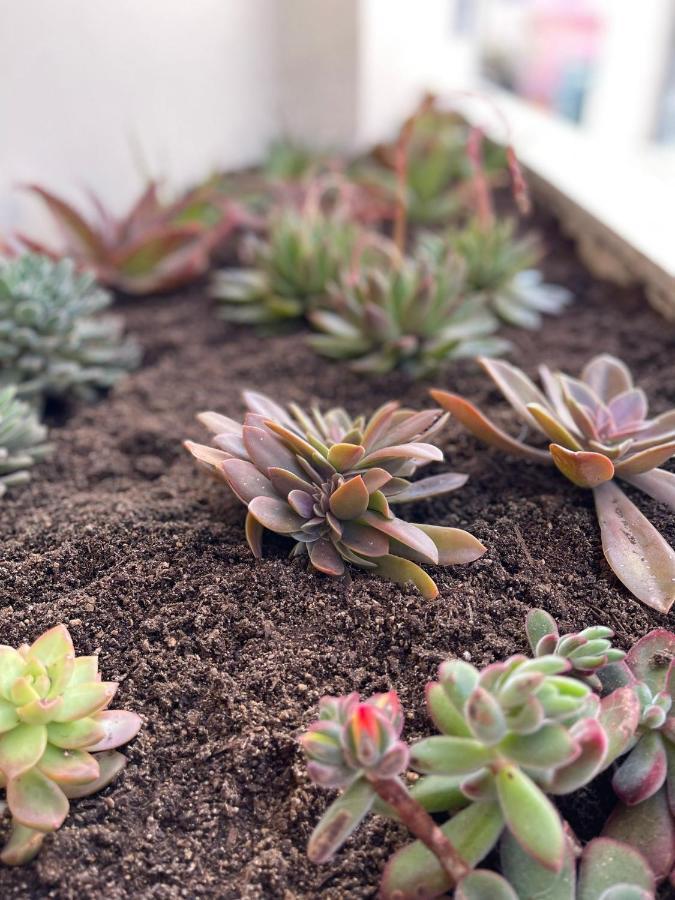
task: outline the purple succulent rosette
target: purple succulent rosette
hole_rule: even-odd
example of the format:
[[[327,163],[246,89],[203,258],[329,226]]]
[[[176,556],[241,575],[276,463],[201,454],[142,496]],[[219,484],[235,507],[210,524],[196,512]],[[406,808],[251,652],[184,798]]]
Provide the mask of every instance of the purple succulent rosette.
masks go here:
[[[341,576],[349,562],[400,584],[413,583],[425,597],[432,598],[438,594],[437,586],[419,564],[448,565],[471,562],[485,553],[485,547],[468,532],[455,528],[409,523],[395,516],[391,506],[443,494],[464,485],[467,476],[450,472],[413,481],[409,480],[421,467],[444,458],[440,448],[429,442],[444,425],[446,417],[433,410],[420,412],[403,409],[394,401],[383,406],[366,421],[364,417],[353,419],[341,408],[323,413],[315,407],[309,415],[295,405],[286,410],[263,395],[245,391],[244,397],[249,410],[242,424],[211,411],[198,417],[213,433],[213,447],[187,442],[185,446],[201,465],[225,482],[247,507],[246,536],[254,556],[261,558],[264,528],[295,540],[292,556],[307,556],[313,568],[328,575]]]
[[[636,387],[625,364],[611,355],[602,354],[590,360],[578,379],[540,367],[543,392],[519,369],[509,363],[481,358],[480,362],[527,428],[550,442],[547,448],[530,445],[500,429],[472,404],[458,395],[439,390],[430,392],[439,405],[449,411],[479,439],[507,453],[540,463],[553,464],[574,484],[593,491],[605,557],[617,577],[640,601],[666,614],[675,600],[675,551],[616,484],[617,477],[675,509],[675,474],[658,467],[675,455],[675,409],[650,419],[645,391]]]

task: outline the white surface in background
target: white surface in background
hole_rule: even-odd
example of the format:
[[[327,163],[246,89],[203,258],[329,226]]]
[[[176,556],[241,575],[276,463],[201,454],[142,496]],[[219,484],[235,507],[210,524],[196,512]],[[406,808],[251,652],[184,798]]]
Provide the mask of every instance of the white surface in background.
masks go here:
[[[35,180],[75,200],[81,197],[77,187],[90,186],[115,210],[122,211],[141,189],[146,175],[165,176],[175,187],[205,178],[214,167],[233,167],[255,162],[278,129],[275,24],[277,0],[4,0],[0,4],[0,230],[17,224],[45,232],[45,218],[38,213],[36,202],[11,189],[16,182]]]

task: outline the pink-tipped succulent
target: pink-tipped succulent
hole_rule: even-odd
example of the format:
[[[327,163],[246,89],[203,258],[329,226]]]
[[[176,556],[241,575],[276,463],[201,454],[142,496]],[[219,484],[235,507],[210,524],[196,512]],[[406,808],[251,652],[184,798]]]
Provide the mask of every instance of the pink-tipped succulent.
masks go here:
[[[591,626],[577,633],[572,633],[560,636],[557,625],[552,616],[542,609],[531,609],[526,617],[526,632],[530,646],[535,656],[556,655],[566,658],[571,664],[569,675],[579,678],[584,681],[595,691],[601,690],[602,684],[597,674],[598,670],[625,657],[625,652],[611,646],[611,639],[614,633],[610,628],[603,626]]]
[[[326,574],[340,576],[348,562],[401,584],[412,582],[426,598],[434,598],[439,590],[418,563],[448,565],[473,561],[485,552],[484,546],[468,532],[454,528],[408,523],[394,516],[392,504],[419,500],[454,490],[466,482],[466,476],[451,472],[409,482],[420,467],[444,459],[440,448],[429,442],[443,426],[446,418],[434,411],[415,412],[401,408],[397,402],[387,403],[369,418],[352,418],[341,408],[322,413],[316,407],[309,415],[294,404],[287,410],[263,395],[245,391],[244,398],[249,410],[242,424],[211,411],[198,417],[214,434],[212,447],[186,441],[185,446],[202,466],[227,484],[247,507],[246,536],[255,557],[261,558],[264,528],[295,540],[292,556],[307,555],[313,568]]]
[[[675,864],[675,711],[675,633],[657,628],[645,636],[632,647],[624,660],[613,664],[600,673],[603,683],[616,694],[625,693],[625,718],[634,714],[636,722],[635,735],[627,748],[629,752],[620,760],[611,784],[621,802],[612,815],[605,829],[605,833],[636,846],[648,858],[658,879],[666,877]]]
[[[114,749],[134,738],[142,722],[134,712],[107,709],[115,694],[117,683],[100,681],[97,656],[75,657],[72,641],[66,626],[59,625],[46,632],[32,644],[19,647],[0,646],[0,785],[5,788],[7,803],[13,818],[13,829],[0,857],[6,864],[22,864],[37,853],[46,834],[59,828],[69,811],[69,799],[87,796],[107,786],[125,766],[127,760]]]
[[[55,251],[24,235],[18,236],[22,243],[31,250],[56,258],[66,256],[71,257],[79,268],[91,270],[102,284],[130,294],[141,295],[174,289],[201,277],[209,268],[211,253],[244,219],[241,210],[215,190],[205,187],[190,191],[174,202],[166,204],[161,201],[157,184],[152,181],[126,215],[120,218],[115,217],[95,195],[91,199],[95,215],[87,218],[68,202],[38,185],[30,185],[29,189],[44,201],[63,235],[63,245]]]
[[[314,782],[324,787],[343,789],[343,793],[330,806],[312,833],[308,845],[308,855],[313,862],[322,863],[330,860],[371,810],[378,797],[403,821],[412,832],[437,858],[450,883],[454,883],[468,871],[468,867],[422,806],[410,796],[400,777],[408,767],[409,749],[400,738],[403,725],[403,713],[395,691],[375,695],[362,703],[357,692],[344,697],[324,697],[320,703],[320,719],[312,724],[300,740],[308,760],[308,773]]]
[[[675,475],[658,467],[675,454],[675,409],[650,419],[645,391],[635,387],[631,374],[623,362],[606,353],[590,359],[578,379],[540,366],[543,392],[519,369],[503,361],[480,359],[481,364],[525,425],[548,442],[548,448],[527,444],[503,431],[464,398],[441,390],[432,390],[432,396],[463,423],[475,436],[507,453],[545,464],[553,463],[573,484],[593,491],[605,557],[617,577],[639,600],[665,614],[675,599],[675,551],[614,482],[617,477],[675,509]]]

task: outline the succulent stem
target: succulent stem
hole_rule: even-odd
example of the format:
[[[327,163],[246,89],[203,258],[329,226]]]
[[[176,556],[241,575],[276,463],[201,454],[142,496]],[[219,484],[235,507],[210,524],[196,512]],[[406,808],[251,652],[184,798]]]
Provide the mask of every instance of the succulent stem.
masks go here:
[[[381,799],[395,810],[401,821],[438,859],[444,871],[453,885],[470,872],[469,866],[423,807],[411,796],[398,778],[385,779],[369,776],[369,780],[373,788]]]

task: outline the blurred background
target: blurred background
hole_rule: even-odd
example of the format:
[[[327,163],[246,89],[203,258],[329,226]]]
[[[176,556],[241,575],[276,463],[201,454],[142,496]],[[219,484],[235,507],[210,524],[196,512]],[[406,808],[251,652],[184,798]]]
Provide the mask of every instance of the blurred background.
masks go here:
[[[16,186],[34,180],[75,201],[90,187],[115,211],[124,211],[150,177],[163,179],[170,188],[181,189],[202,180],[211,172],[259,163],[273,139],[285,134],[318,147],[358,150],[392,135],[426,89],[452,99],[470,116],[485,117],[485,128],[504,139],[505,124],[483,104],[471,102],[471,91],[494,98],[507,117],[517,149],[524,162],[607,221],[643,251],[674,271],[671,211],[675,202],[675,2],[669,0],[272,0],[77,0],[4,2],[0,6],[0,108],[4,125],[0,151],[0,232],[18,228],[49,235],[49,218],[43,207]]]

